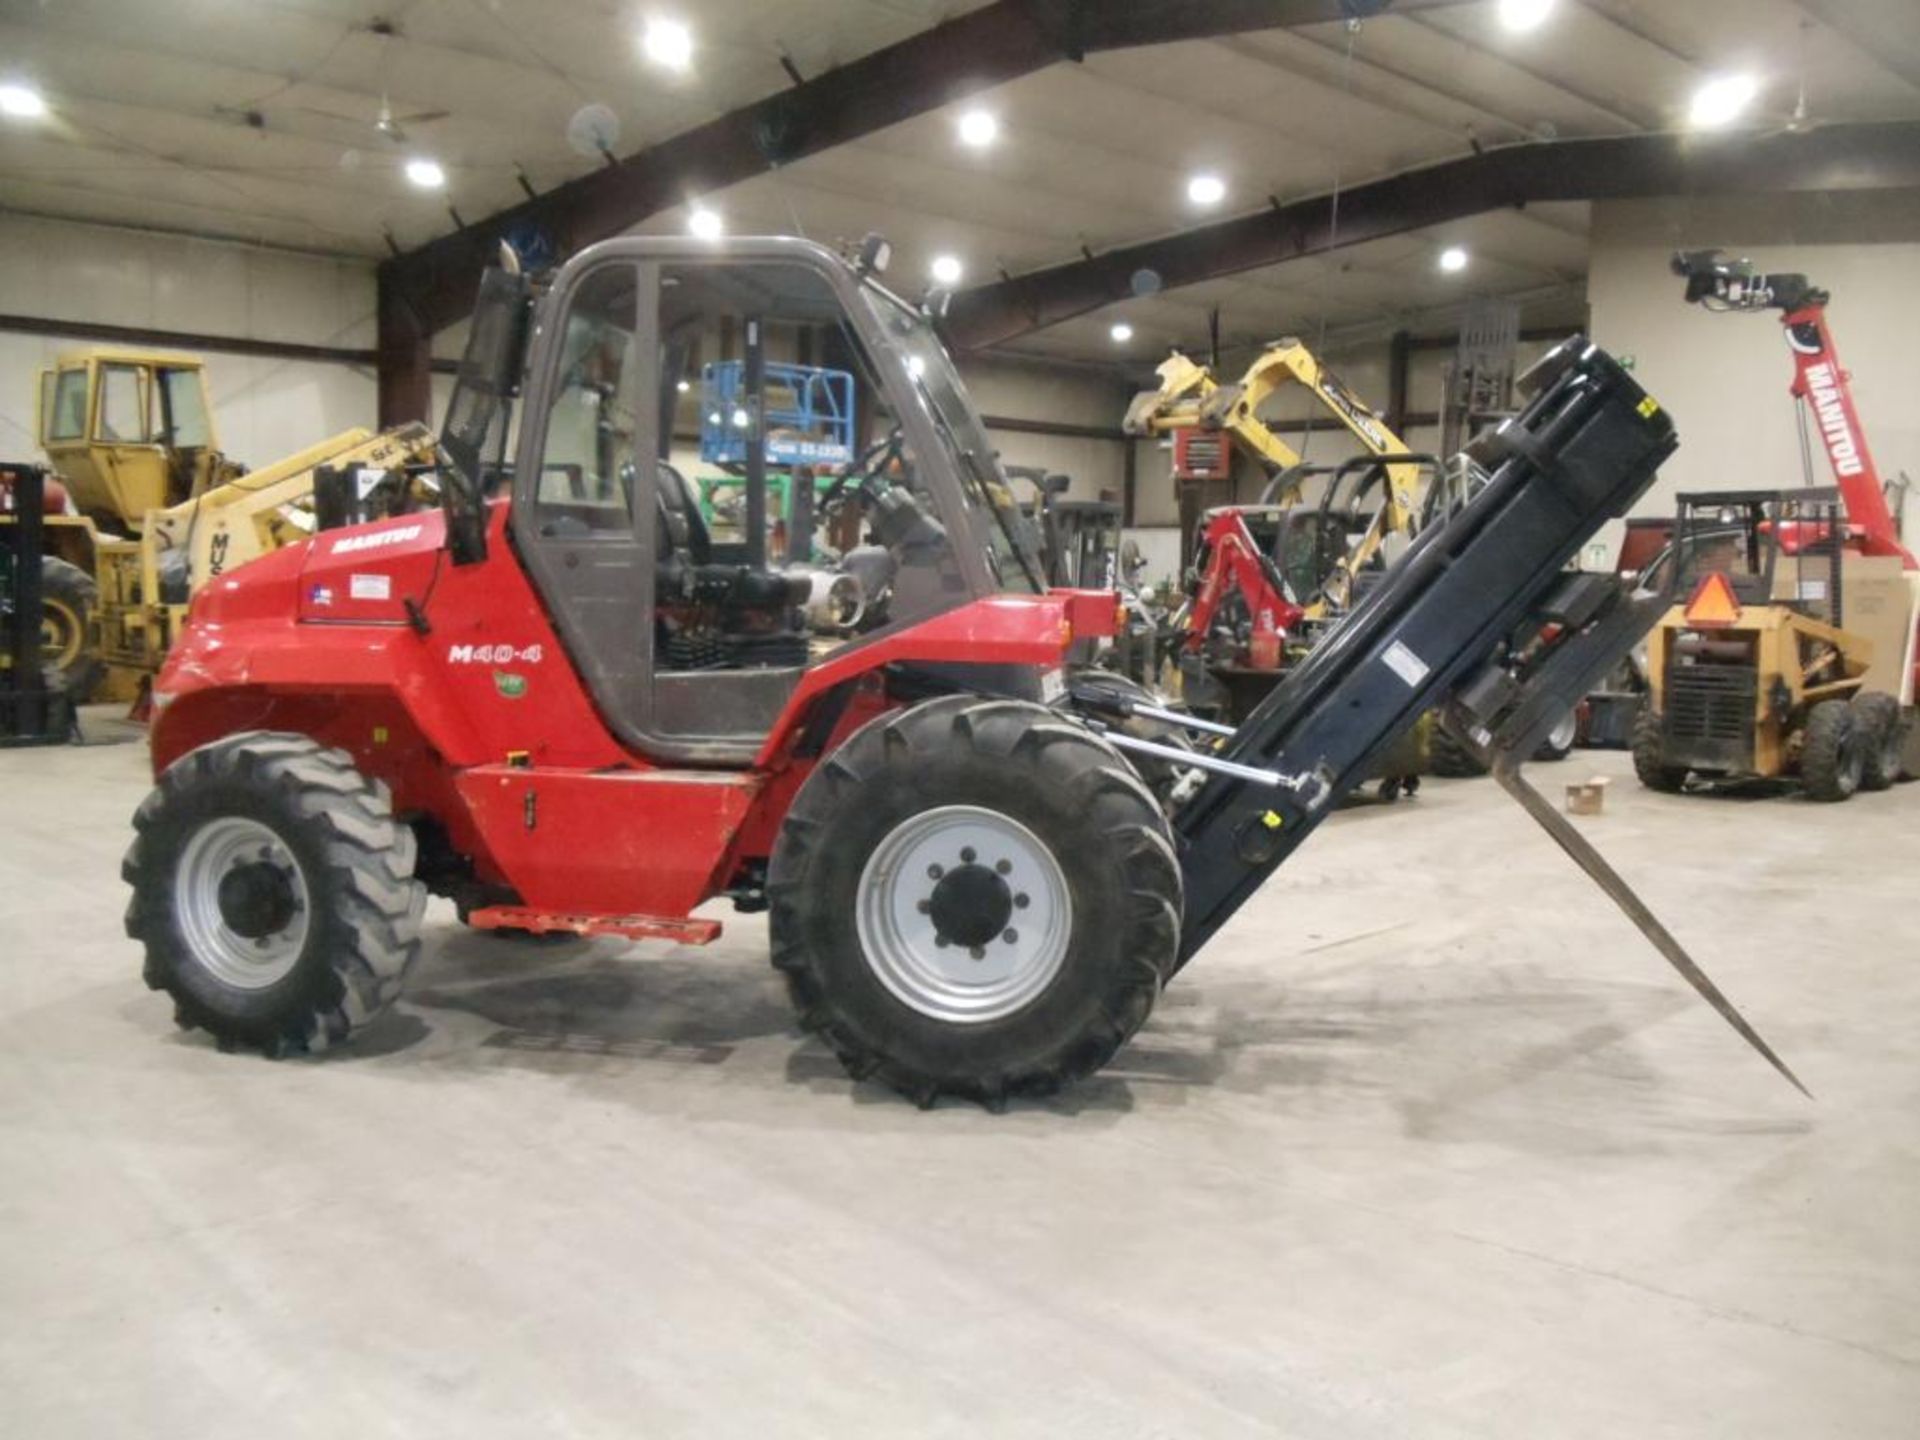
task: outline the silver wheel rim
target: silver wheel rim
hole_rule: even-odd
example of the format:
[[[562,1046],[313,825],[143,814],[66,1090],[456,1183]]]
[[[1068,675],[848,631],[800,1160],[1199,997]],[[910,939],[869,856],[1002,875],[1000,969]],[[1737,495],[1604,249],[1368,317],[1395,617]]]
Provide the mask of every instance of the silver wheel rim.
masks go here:
[[[1065,876],[1050,850],[1030,829],[1000,811],[958,804],[923,811],[901,822],[881,840],[861,872],[854,919],[866,964],[894,997],[923,1015],[954,1024],[983,1024],[1016,1012],[1043,992],[1062,968],[1071,934],[1072,903]],[[1007,919],[990,938],[956,928],[961,941],[942,934],[939,918],[955,907],[952,897],[963,882],[993,898],[968,909],[969,924],[994,917],[1001,909],[993,883],[1004,887]]]
[[[194,959],[222,983],[241,990],[260,990],[276,984],[293,970],[304,948],[312,912],[307,882],[297,860],[279,835],[263,823],[230,815],[209,821],[193,833],[182,854],[175,878],[175,910],[179,929]],[[272,915],[263,922],[236,921],[233,890],[250,876],[265,877],[260,883],[276,892]]]
[[[1550,732],[1547,741],[1548,748],[1556,753],[1571,751],[1577,738],[1578,728],[1578,717],[1576,712],[1569,711],[1559,724]]]

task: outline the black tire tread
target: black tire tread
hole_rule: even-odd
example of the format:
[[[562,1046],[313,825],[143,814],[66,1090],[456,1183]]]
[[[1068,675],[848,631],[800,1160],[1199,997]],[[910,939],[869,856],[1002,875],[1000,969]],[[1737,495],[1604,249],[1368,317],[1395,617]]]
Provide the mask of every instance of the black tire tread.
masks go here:
[[[348,1038],[397,1000],[418,950],[427,888],[413,877],[418,845],[412,829],[394,818],[387,785],[360,774],[349,754],[295,733],[239,732],[190,752],[171,765],[134,814],[135,837],[122,863],[122,877],[134,889],[125,920],[128,935],[146,945],[145,983],[172,996],[181,1025],[207,1029],[224,1048],[249,1044],[273,1055],[321,1050]],[[268,1034],[253,1026],[237,1026],[204,1003],[182,983],[168,951],[174,939],[167,877],[150,872],[165,861],[156,837],[169,809],[203,786],[236,783],[276,792],[317,832],[335,886],[333,914],[349,943],[335,947],[326,958],[337,984],[331,993],[279,1020]]]
[[[41,560],[41,581],[43,598],[61,602],[75,613],[82,630],[82,647],[71,663],[64,667],[48,667],[48,674],[53,677],[73,704],[81,704],[90,699],[104,677],[106,666],[92,646],[90,622],[98,602],[98,588],[94,577],[81,568],[54,555],[44,555]]]
[[[803,1030],[821,1037],[852,1078],[882,1081],[924,1107],[947,1095],[972,1100],[997,1111],[1014,1095],[1048,1095],[1101,1068],[1144,1024],[1177,962],[1183,897],[1181,872],[1159,802],[1122,755],[1076,724],[1055,720],[1031,703],[966,696],[940,698],[877,718],[814,770],[793,801],[770,863],[767,886],[773,966],[783,974]],[[883,767],[963,746],[977,755],[1032,767],[1074,792],[1090,832],[1104,837],[1121,863],[1133,912],[1126,920],[1123,978],[1095,1024],[1061,1040],[1044,1059],[1017,1070],[963,1077],[922,1074],[887,1053],[835,1006],[803,939],[805,906],[815,893],[808,871],[836,814]]]
[[[1643,786],[1662,793],[1678,793],[1683,790],[1688,772],[1686,767],[1667,764],[1665,757],[1665,748],[1661,717],[1648,702],[1643,701],[1635,718],[1631,734],[1631,754],[1635,773]]]
[[[1885,692],[1863,691],[1854,696],[1851,703],[1857,725],[1861,728],[1865,753],[1860,790],[1874,792],[1888,789],[1900,779],[1902,745],[1905,729],[1905,720],[1898,698]]]
[[[1464,744],[1436,719],[1429,738],[1429,770],[1433,775],[1443,778],[1472,778],[1485,775],[1489,772],[1469,747]]]
[[[1799,765],[1803,791],[1808,798],[1823,803],[1834,803],[1850,798],[1858,786],[1848,784],[1848,749],[1859,744],[1856,713],[1846,700],[1830,699],[1818,702],[1809,709],[1804,723]]]

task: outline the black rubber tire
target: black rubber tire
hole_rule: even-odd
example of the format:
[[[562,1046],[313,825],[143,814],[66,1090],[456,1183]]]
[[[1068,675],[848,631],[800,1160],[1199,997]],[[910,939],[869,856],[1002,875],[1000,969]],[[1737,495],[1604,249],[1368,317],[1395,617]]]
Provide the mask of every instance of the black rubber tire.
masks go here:
[[[1429,738],[1429,769],[1431,774],[1443,778],[1472,778],[1486,775],[1488,771],[1471,749],[1454,737],[1436,716]]]
[[[1122,750],[1122,756],[1165,809],[1170,807],[1172,794],[1183,770],[1173,762],[1158,757]],[[1179,704],[1122,673],[1090,668],[1077,673],[1073,678],[1089,685],[1103,687],[1136,702],[1144,702],[1163,709],[1180,709]],[[1130,717],[1116,726],[1123,733],[1134,738],[1189,751],[1195,749],[1190,733],[1171,723],[1142,717]]]
[[[99,598],[96,582],[86,571],[56,556],[44,555],[40,563],[45,624],[59,627],[62,641],[59,657],[47,654],[47,670],[76,706],[90,700],[104,677],[105,667],[95,648],[90,623]],[[68,629],[77,629],[77,647],[64,642]]]
[[[783,973],[803,1028],[822,1037],[854,1078],[876,1078],[927,1107],[943,1095],[970,1098],[996,1110],[1011,1096],[1046,1094],[1097,1070],[1144,1024],[1178,957],[1183,899],[1182,880],[1165,817],[1129,765],[1112,747],[1049,709],[1023,702],[954,695],[875,718],[820,764],[797,794],[773,851],[768,878],[773,965]],[[976,1024],[941,1019],[903,1003],[881,982],[864,954],[856,923],[857,892],[868,857],[894,828],[918,813],[954,803],[989,808],[1020,822],[1047,847],[1064,876],[1074,918],[1060,970],[1045,989],[1012,1014]]]
[[[1645,787],[1664,793],[1678,793],[1683,790],[1688,774],[1688,767],[1666,764],[1661,716],[1647,703],[1643,703],[1636,715],[1631,735],[1631,753],[1636,776]]]
[[[1856,694],[1851,702],[1857,728],[1862,732],[1863,760],[1860,788],[1866,791],[1880,791],[1890,788],[1902,776],[1905,733],[1905,718],[1897,698],[1887,693],[1866,691]]]
[[[1552,763],[1563,761],[1571,754],[1579,736],[1578,711],[1570,711],[1558,728],[1559,733],[1552,733],[1540,743],[1532,757],[1533,761]]]
[[[427,889],[413,877],[417,844],[411,828],[394,820],[387,786],[359,773],[346,751],[325,748],[303,735],[260,731],[239,733],[189,752],[169,767],[133,817],[136,837],[123,862],[122,875],[134,891],[126,916],[127,933],[146,947],[145,983],[174,997],[177,1023],[209,1031],[224,1050],[243,1044],[273,1056],[322,1049],[345,1040],[395,1001],[417,952]],[[246,990],[225,983],[199,960],[182,933],[175,914],[175,874],[188,840],[207,821],[229,816],[245,817],[268,827],[291,852],[307,885],[312,913],[305,942],[288,975],[264,989]]]
[[[1804,724],[1799,766],[1804,794],[1810,799],[1827,804],[1847,800],[1861,787],[1866,759],[1866,737],[1848,700],[1828,699],[1811,706]]]

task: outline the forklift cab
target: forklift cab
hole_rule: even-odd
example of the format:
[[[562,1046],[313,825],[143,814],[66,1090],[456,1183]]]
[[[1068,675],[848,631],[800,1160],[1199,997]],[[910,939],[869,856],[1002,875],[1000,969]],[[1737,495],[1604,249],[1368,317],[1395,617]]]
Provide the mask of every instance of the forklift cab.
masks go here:
[[[39,444],[79,509],[100,524],[117,530],[139,523],[148,511],[176,506],[213,483],[219,460],[202,362],[190,356],[147,351],[96,348],[63,356],[40,375]]]
[[[982,425],[927,314],[885,289],[871,264],[849,262],[815,243],[789,237],[705,242],[646,237],[604,242],[572,259],[536,304],[524,286],[495,281],[497,307],[531,306],[523,407],[515,451],[510,532],[517,552],[609,728],[633,749],[664,760],[697,763],[743,762],[758,750],[809,663],[988,594],[1044,590],[1044,571]],[[832,331],[868,383],[874,439],[817,498],[823,524],[856,512],[869,549],[884,551],[884,600],[858,634],[812,635],[802,614],[806,597],[843,556],[803,565],[770,562],[766,551],[766,366],[791,357],[803,332]],[[700,387],[692,357],[730,331],[746,349],[737,405],[744,414],[747,527],[736,553],[716,555],[691,488],[671,460],[681,396]],[[475,467],[498,411],[486,379],[512,367],[470,349],[446,427],[463,469]],[[475,343],[512,350],[515,324],[476,317]],[[469,505],[452,539],[457,556],[485,550]]]

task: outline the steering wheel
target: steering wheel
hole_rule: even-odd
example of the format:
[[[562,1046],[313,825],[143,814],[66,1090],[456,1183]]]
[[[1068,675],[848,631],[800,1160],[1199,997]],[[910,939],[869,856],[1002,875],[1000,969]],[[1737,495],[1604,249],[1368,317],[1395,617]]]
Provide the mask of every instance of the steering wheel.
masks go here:
[[[865,450],[818,498],[817,504],[823,512],[838,504],[851,485],[856,494],[872,499],[871,484],[891,464],[899,458],[904,447],[903,430],[897,425],[888,435]]]

